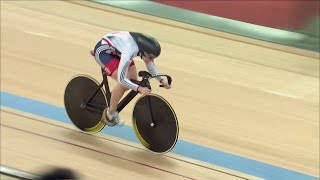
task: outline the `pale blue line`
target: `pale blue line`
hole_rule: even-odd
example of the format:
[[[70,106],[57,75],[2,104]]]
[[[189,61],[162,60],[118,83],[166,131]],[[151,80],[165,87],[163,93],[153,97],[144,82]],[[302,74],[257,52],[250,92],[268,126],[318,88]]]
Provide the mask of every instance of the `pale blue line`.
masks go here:
[[[316,180],[320,178],[279,167],[231,154],[185,141],[179,139],[176,145],[172,152],[180,155],[216,165],[265,179],[276,180]],[[1,106],[8,107],[54,120],[60,121],[65,123],[72,124],[67,115],[64,108],[38,101],[1,91]],[[131,126],[126,125],[122,127],[105,127],[102,131],[102,133],[107,134],[138,143],[138,141]]]

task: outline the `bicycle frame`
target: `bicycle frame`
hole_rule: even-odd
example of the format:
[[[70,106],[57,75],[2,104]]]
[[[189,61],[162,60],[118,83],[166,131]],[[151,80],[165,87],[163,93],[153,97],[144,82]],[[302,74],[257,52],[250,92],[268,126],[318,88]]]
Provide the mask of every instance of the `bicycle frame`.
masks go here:
[[[106,94],[107,101],[108,105],[110,104],[111,94],[111,92],[109,88],[108,78],[103,69],[102,68],[102,72],[103,80],[98,87],[90,97],[83,103],[82,107],[91,109],[93,107],[88,107],[87,104],[90,103],[93,98],[99,90],[101,88],[104,86]],[[135,97],[138,93],[137,91],[131,90],[119,103],[117,107],[117,111],[119,112]],[[151,89],[148,79],[152,75],[141,74],[142,77],[143,75],[143,79],[140,81],[136,81],[134,82],[138,84],[142,87],[148,87]]]

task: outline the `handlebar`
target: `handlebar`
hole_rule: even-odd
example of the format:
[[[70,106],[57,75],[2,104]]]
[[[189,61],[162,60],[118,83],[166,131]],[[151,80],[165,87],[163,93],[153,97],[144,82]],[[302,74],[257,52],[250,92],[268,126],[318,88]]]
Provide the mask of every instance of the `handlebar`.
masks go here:
[[[172,81],[172,80],[171,76],[167,75],[154,75],[154,76],[149,73],[150,72],[144,71],[139,71],[138,75],[140,75],[138,76],[143,78],[142,82],[143,80],[147,80],[158,77],[166,77],[167,79],[168,84],[171,85]],[[159,87],[164,87],[163,85],[159,85]]]

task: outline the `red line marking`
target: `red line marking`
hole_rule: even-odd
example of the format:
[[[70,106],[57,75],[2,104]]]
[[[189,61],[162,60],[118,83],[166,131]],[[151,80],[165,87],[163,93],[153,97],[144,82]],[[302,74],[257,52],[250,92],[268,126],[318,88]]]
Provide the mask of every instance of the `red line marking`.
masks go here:
[[[81,148],[93,151],[97,153],[103,154],[109,156],[126,161],[137,164],[154,169],[164,172],[174,175],[182,177],[188,179],[192,180],[196,180],[197,179],[180,174],[176,173],[163,169],[146,164],[136,161],[132,160],[119,156],[104,152],[90,148],[72,143],[58,139],[51,137],[39,134],[34,132],[21,129],[14,127],[9,126],[2,124],[0,125],[2,126],[13,129],[31,134],[45,138],[60,142],[75,146]]]

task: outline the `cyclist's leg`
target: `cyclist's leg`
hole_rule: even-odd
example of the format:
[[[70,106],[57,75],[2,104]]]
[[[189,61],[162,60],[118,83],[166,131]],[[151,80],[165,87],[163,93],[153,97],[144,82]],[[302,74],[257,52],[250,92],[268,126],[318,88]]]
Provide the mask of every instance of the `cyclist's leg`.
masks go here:
[[[116,86],[112,89],[110,103],[109,111],[111,112],[115,112],[117,108],[117,106],[119,102],[123,95],[128,89],[122,85],[117,81],[117,76],[118,71],[116,70],[112,73],[111,77],[116,80],[117,82]],[[134,63],[131,63],[131,64],[128,69],[127,76],[128,80],[129,79],[137,80],[138,79],[137,75],[137,71],[136,67]]]

